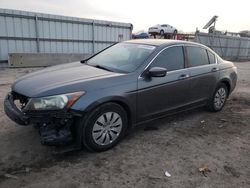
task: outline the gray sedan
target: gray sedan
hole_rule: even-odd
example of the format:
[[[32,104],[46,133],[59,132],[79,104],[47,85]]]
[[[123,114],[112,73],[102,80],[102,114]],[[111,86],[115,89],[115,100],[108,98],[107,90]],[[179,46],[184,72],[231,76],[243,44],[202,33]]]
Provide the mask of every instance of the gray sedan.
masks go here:
[[[101,151],[109,149],[117,144],[132,127],[157,118],[196,107],[205,106],[211,111],[216,112],[222,110],[230,93],[235,89],[237,78],[237,70],[232,62],[222,60],[217,54],[207,47],[197,43],[169,40],[134,40],[118,43],[98,53],[86,60],[52,67],[28,74],[17,80],[12,86],[12,91],[7,94],[4,104],[6,114],[14,121],[21,125],[27,125],[32,124],[38,126],[42,144],[50,145],[69,145],[73,148],[80,148],[84,146],[90,150]]]

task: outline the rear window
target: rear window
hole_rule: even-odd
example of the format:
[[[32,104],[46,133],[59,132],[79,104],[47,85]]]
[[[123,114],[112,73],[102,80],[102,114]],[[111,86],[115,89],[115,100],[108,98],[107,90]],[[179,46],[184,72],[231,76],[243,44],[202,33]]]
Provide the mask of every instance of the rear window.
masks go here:
[[[206,49],[205,49],[198,47],[192,46],[188,46],[190,47],[186,47],[187,51],[187,55],[188,59],[189,67],[194,67],[198,66],[205,65],[209,64],[208,54],[207,53]]]

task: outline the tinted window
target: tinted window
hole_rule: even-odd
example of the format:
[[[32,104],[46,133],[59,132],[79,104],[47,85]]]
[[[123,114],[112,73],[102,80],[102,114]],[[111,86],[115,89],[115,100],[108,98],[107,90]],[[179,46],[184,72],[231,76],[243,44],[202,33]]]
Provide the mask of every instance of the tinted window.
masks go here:
[[[215,64],[215,55],[209,51],[207,50],[210,64]]]
[[[177,70],[179,69],[183,69],[184,67],[184,61],[183,48],[181,47],[172,47],[165,50],[158,55],[154,61],[154,62],[152,65],[156,67],[163,67],[167,69],[169,71]]]
[[[208,56],[206,50],[202,48],[198,47],[187,47],[187,55],[190,68],[191,67],[199,66],[201,65],[205,65],[209,64]]]

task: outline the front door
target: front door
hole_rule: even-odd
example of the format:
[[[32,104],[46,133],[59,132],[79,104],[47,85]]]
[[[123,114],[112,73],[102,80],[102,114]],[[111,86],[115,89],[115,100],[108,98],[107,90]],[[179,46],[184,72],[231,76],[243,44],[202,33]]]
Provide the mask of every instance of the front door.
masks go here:
[[[138,80],[138,86],[137,107],[138,121],[143,121],[157,116],[162,114],[162,115],[168,111],[175,109],[179,107],[184,106],[188,103],[188,99],[189,81],[189,70],[185,68],[184,54],[182,46],[174,46],[165,49],[157,56],[147,69],[146,71],[153,67],[162,67],[167,69],[167,75],[164,77],[154,77],[148,78],[140,77]]]

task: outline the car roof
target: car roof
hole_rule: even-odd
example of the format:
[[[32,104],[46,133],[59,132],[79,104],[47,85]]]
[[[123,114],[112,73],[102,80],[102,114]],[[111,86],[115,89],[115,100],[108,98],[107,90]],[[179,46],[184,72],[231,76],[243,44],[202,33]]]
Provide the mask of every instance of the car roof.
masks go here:
[[[197,43],[186,41],[177,40],[163,39],[135,39],[137,40],[133,40],[123,41],[127,43],[141,44],[157,46],[165,46],[177,44],[188,44],[200,46],[204,46],[202,45]]]

